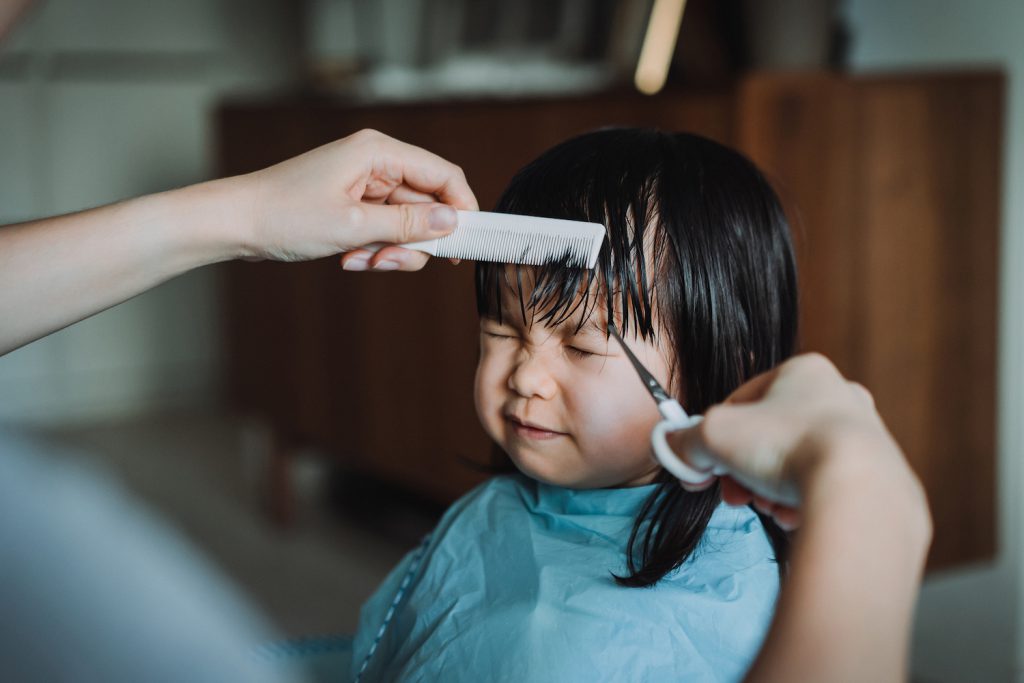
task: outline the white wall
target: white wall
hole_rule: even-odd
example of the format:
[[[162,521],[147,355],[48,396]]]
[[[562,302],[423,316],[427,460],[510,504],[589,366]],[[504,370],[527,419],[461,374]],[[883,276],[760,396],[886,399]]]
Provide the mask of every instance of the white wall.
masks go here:
[[[1023,607],[1021,589],[1023,570],[1019,494],[1024,488],[1024,469],[1019,462],[1024,445],[1024,230],[1024,199],[1020,192],[1024,178],[1024,4],[1019,0],[847,0],[845,10],[855,40],[852,59],[855,70],[871,71],[916,68],[934,69],[970,65],[1002,67],[1007,75],[1008,88],[1003,169],[999,384],[998,495],[1000,553],[996,563],[934,575],[925,585],[915,628],[913,666],[915,679],[925,681],[1024,681],[1024,635],[1019,627]]]
[[[212,107],[226,91],[264,89],[286,80],[294,71],[297,48],[292,4],[269,0],[51,0],[37,3],[0,51],[0,224],[75,210],[210,178],[213,161]],[[214,273],[208,269],[186,275],[155,290],[0,359],[0,421],[48,423],[103,419],[178,405],[210,402],[216,397],[220,340]]]

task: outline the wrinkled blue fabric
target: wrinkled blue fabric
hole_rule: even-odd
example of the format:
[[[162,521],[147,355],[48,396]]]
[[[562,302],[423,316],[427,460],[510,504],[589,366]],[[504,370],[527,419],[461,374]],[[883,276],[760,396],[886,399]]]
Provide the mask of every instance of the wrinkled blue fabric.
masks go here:
[[[758,651],[768,627],[779,588],[778,566],[759,519],[747,508],[718,507],[694,556],[652,588],[627,588],[616,585],[611,574],[626,574],[626,543],[638,510],[655,487],[574,490],[551,486],[518,475],[494,478],[457,501],[446,513],[425,546],[406,557],[364,606],[354,645],[352,678],[364,681],[586,681],[735,681],[742,677]],[[393,606],[392,616],[381,636],[381,626]],[[399,602],[394,600],[404,579],[406,585]]]

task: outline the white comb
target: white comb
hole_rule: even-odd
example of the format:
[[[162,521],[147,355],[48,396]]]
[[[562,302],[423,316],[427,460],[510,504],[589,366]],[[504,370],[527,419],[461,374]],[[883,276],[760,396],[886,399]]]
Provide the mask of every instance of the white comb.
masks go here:
[[[605,236],[605,227],[596,223],[476,211],[458,211],[458,226],[450,235],[436,239],[402,244],[397,246],[427,253],[437,257],[529,265],[538,265],[565,260],[570,266],[593,269]],[[375,252],[387,245],[379,242],[362,248]]]

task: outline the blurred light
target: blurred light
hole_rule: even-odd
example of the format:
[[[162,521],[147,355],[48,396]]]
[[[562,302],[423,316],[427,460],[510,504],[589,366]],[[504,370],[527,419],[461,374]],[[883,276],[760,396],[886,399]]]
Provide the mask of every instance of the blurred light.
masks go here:
[[[638,90],[645,94],[652,95],[660,91],[665,84],[672,59],[686,3],[686,0],[655,0],[649,19],[634,78],[634,82]]]

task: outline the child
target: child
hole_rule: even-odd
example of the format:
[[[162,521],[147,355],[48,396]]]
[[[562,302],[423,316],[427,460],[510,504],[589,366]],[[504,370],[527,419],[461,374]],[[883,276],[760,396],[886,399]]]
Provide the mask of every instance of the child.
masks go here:
[[[497,211],[600,222],[608,227],[608,239],[593,273],[555,264],[536,268],[480,263],[476,277],[481,336],[475,395],[481,424],[520,471],[517,475],[495,477],[455,503],[423,545],[404,559],[364,607],[354,649],[352,678],[363,680],[488,681],[691,681],[740,679],[756,654],[773,613],[785,545],[785,535],[750,509],[721,506],[717,489],[688,494],[650,458],[649,434],[660,415],[607,326],[612,321],[644,365],[694,413],[701,413],[746,380],[792,355],[796,334],[796,275],[788,228],[775,194],[751,163],[733,151],[698,136],[614,128],[586,134],[552,148],[517,174],[499,202]]]

